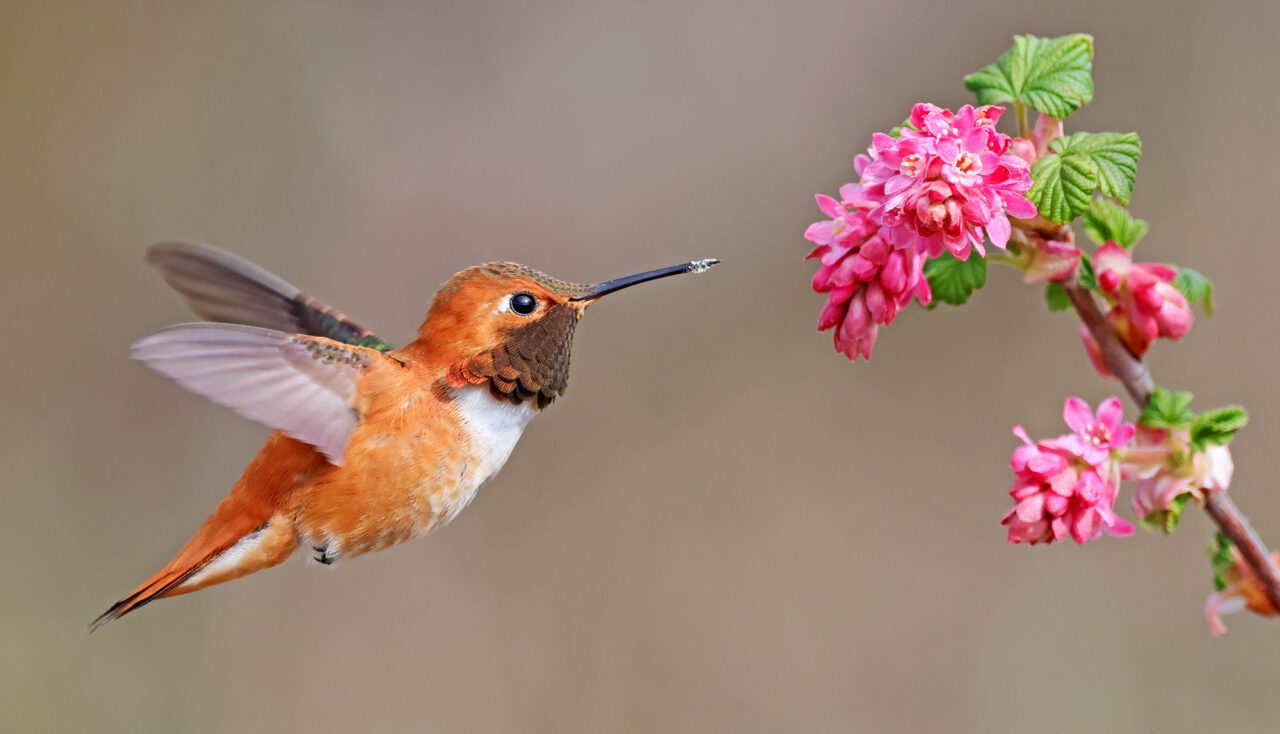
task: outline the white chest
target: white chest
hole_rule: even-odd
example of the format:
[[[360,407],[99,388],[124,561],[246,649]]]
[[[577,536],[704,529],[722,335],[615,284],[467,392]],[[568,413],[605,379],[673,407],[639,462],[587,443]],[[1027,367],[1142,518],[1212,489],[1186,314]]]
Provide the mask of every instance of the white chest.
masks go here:
[[[506,462],[528,423],[537,414],[538,410],[528,403],[517,405],[495,399],[485,386],[470,386],[456,390],[454,401],[471,445],[470,456],[477,465],[473,467],[476,487],[496,474]]]

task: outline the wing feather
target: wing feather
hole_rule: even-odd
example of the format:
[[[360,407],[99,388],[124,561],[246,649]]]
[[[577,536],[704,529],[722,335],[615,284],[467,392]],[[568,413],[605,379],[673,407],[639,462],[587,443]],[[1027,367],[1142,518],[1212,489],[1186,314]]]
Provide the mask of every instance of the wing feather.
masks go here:
[[[216,323],[193,323],[170,327],[133,344],[133,356],[186,388],[236,412],[316,447],[335,465],[342,465],[346,444],[360,417],[355,407],[358,381],[374,359],[383,358],[376,350],[344,344],[329,339],[236,324]]]
[[[249,325],[285,332],[327,337],[344,343],[387,351],[391,345],[332,307],[303,293],[296,287],[266,270],[238,256],[215,247],[192,243],[171,242],[154,245],[147,250],[146,260],[158,270],[165,281],[182,295],[192,310],[200,317],[211,321]]]

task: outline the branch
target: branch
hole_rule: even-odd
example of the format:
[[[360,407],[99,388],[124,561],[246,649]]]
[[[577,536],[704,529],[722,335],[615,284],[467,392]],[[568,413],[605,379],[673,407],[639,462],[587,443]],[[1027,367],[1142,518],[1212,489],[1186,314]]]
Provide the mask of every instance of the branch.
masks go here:
[[[1099,345],[1109,370],[1122,383],[1129,394],[1140,407],[1144,408],[1153,390],[1154,382],[1144,361],[1136,357],[1125,347],[1098,308],[1092,294],[1075,283],[1063,287],[1085,326]],[[1206,492],[1204,509],[1214,522],[1239,550],[1245,560],[1257,575],[1269,600],[1280,610],[1280,572],[1263,542],[1225,490]]]

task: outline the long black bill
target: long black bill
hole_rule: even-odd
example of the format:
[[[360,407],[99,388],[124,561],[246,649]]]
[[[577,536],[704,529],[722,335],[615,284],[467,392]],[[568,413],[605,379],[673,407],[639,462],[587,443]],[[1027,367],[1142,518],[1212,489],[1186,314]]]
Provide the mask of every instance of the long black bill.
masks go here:
[[[641,283],[680,274],[691,273],[701,273],[720,263],[719,259],[703,259],[610,280],[590,286],[590,291],[586,294],[574,296],[569,300],[578,301],[594,300],[613,292]]]

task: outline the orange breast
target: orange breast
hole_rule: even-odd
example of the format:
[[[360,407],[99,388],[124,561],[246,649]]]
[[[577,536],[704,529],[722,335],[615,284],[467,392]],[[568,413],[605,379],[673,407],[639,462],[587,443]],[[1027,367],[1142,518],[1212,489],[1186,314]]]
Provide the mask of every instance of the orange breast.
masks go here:
[[[329,559],[348,558],[415,538],[448,521],[468,502],[476,487],[487,477],[452,397],[435,383],[434,376],[411,368],[361,388],[369,397],[364,409],[364,419],[353,432],[342,467],[327,465],[318,470],[294,498],[295,526],[302,542],[321,550]]]

